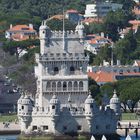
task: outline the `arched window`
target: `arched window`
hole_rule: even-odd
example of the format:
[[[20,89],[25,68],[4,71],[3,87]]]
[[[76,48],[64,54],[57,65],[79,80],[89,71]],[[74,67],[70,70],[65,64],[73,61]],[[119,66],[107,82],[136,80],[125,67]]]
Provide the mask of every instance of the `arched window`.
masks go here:
[[[59,71],[58,67],[54,67],[54,75],[58,74],[59,72]]]
[[[81,80],[79,83],[79,89],[80,91],[83,90],[83,82]]]
[[[74,83],[74,90],[78,90],[78,84],[76,80]]]
[[[56,91],[56,83],[54,81],[52,84],[52,91]]]
[[[72,91],[72,82],[68,82],[68,91]]]
[[[67,90],[67,86],[66,82],[63,82],[63,91],[66,91]]]
[[[58,82],[57,85],[57,91],[61,91],[61,82]]]
[[[49,82],[47,82],[46,89],[48,91],[52,90],[51,89],[51,83]]]
[[[74,74],[75,70],[75,69],[72,65],[70,68],[70,74]]]

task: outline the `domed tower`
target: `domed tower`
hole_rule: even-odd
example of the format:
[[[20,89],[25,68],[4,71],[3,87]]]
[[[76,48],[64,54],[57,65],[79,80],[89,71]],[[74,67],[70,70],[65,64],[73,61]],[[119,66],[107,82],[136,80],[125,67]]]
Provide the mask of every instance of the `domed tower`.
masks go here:
[[[40,45],[41,46],[40,49],[40,53],[43,54],[45,53],[45,47],[49,47],[49,42],[51,34],[51,32],[50,28],[46,25],[46,21],[43,21],[41,27],[40,25],[39,31]]]
[[[32,101],[29,96],[25,95],[26,96],[21,96],[21,97],[18,101],[18,116],[20,120],[21,124],[21,131],[25,132],[29,125],[31,120],[32,108],[33,106]]]
[[[92,118],[94,114],[97,110],[96,104],[94,99],[92,98],[91,93],[90,93],[85,101],[85,115],[88,122],[90,131],[92,132],[91,128],[92,130]]]
[[[79,23],[78,21],[78,25],[76,27],[75,32],[78,32],[79,36],[80,39],[81,37],[81,40],[84,36],[84,26],[82,22]]]
[[[114,94],[112,98],[110,100],[110,108],[113,109],[118,119],[120,119],[121,115],[120,105],[120,101],[116,93],[116,90],[114,90]]]
[[[52,99],[50,101],[50,113],[52,116],[56,116],[59,115],[60,111],[60,102],[57,97],[55,93],[52,97]]]

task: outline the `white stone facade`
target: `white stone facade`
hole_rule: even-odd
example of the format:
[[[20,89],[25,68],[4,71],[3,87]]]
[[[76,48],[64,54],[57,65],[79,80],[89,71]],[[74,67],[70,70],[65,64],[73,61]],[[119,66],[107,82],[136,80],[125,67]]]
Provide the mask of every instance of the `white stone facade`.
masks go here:
[[[110,134],[115,133],[118,117],[118,113],[120,116],[120,105],[118,97],[114,96],[113,101],[115,97],[117,102],[113,102],[112,110],[110,108],[110,104],[105,104],[100,108],[96,105],[95,101],[89,93],[88,90],[88,83],[87,68],[89,57],[84,55],[83,35],[84,37],[83,30],[84,29],[82,24],[77,25],[76,31],[65,32],[57,31],[51,31],[46,25],[44,21],[40,28],[40,54],[36,54],[36,61],[37,65],[35,68],[35,75],[37,79],[37,89],[36,98],[34,102],[26,95],[21,97],[18,102],[18,115],[21,126],[21,131],[24,133],[40,132],[42,133],[58,135],[69,134],[87,133],[88,134]]]
[[[86,18],[90,18],[90,17],[94,18],[98,18],[98,17],[102,18],[102,17],[106,16],[109,11],[116,11],[117,9],[121,9],[122,8],[122,4],[119,4],[107,2],[96,2],[98,3],[91,4],[87,4],[86,7],[85,13],[84,17]]]

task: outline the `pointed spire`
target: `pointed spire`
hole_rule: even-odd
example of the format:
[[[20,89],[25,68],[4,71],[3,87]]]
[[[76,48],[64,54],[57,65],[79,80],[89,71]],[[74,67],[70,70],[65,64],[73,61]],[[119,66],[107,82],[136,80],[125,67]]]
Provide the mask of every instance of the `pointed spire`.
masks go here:
[[[114,98],[118,98],[117,93],[117,92],[114,88],[113,94],[114,92],[113,97]]]
[[[103,135],[101,140],[107,140],[105,136]]]
[[[132,140],[130,136],[128,134],[125,140]]]
[[[94,138],[93,134],[90,140],[95,140],[95,136]]]

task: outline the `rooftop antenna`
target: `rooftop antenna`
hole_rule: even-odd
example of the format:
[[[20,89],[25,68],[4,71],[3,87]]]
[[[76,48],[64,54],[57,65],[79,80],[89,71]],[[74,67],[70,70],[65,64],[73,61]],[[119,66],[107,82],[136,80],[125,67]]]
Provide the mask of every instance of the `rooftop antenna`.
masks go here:
[[[65,51],[65,27],[64,14],[64,7],[63,9],[63,48]]]

